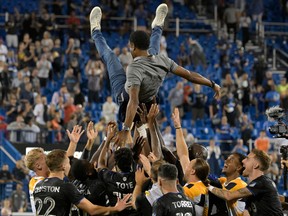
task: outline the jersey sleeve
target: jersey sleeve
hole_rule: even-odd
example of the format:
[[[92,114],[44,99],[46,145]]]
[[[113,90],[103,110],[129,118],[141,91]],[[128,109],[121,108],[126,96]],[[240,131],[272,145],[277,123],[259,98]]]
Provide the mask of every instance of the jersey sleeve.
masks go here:
[[[137,68],[141,66],[136,67],[136,65],[134,64],[132,64],[127,67],[126,78],[126,84],[127,88],[129,88],[134,85],[140,86],[142,82],[142,78],[143,79],[141,71]]]
[[[265,188],[262,183],[261,181],[254,181],[250,182],[247,186],[247,189],[255,196],[256,196],[264,192],[263,189],[264,188]]]
[[[84,197],[77,189],[71,182],[65,184],[64,192],[68,200],[73,204],[78,205],[80,202]]]
[[[167,65],[169,65],[169,68],[168,68],[170,72],[174,73],[175,69],[179,66],[178,65],[175,61],[171,59],[166,57],[167,59]]]
[[[164,212],[164,208],[159,201],[160,200],[156,200],[153,204],[152,216],[160,216],[165,215]]]

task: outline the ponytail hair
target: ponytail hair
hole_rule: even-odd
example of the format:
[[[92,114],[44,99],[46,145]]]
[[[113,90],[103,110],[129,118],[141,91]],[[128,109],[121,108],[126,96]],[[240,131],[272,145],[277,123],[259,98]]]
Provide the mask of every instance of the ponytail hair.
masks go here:
[[[196,161],[194,167],[195,173],[198,178],[202,181],[205,186],[208,186],[209,183],[208,176],[210,172],[210,168],[209,165],[206,160],[205,160],[201,158],[197,158],[195,159]]]

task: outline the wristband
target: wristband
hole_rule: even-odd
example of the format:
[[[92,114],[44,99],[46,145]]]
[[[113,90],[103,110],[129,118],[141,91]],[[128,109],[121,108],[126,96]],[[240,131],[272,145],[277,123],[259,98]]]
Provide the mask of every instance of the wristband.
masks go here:
[[[147,134],[145,125],[143,125],[138,128],[137,129],[138,132],[140,136],[144,137],[142,138],[147,138]]]
[[[210,80],[211,84],[211,88],[214,89],[216,83],[212,80]]]
[[[178,129],[181,129],[181,126],[177,127],[175,127],[176,131]]]
[[[208,188],[209,191],[212,192],[212,190],[216,187],[209,185]]]

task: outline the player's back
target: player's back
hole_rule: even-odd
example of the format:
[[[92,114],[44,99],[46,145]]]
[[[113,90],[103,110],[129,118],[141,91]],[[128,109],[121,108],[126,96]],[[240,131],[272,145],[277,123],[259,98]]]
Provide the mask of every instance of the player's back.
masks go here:
[[[195,210],[192,201],[185,197],[183,194],[179,193],[167,193],[154,202],[153,207],[153,216],[158,216],[162,215],[169,216],[181,215],[190,216],[194,216],[195,214]]]
[[[69,182],[65,182],[59,178],[53,177],[55,178],[47,178],[37,184],[33,192],[35,204],[37,215],[47,215],[64,216],[68,216],[70,211],[71,205],[72,203],[77,205],[83,198],[83,195],[81,195],[73,184]]]
[[[136,57],[133,62],[128,66],[127,71],[127,80],[125,86],[126,93],[128,91],[129,87],[133,85],[140,85],[139,101],[145,103],[151,101],[155,95],[157,95],[158,91],[164,80],[167,74],[175,69],[178,65],[171,59],[161,55],[155,55],[157,56],[140,57]]]

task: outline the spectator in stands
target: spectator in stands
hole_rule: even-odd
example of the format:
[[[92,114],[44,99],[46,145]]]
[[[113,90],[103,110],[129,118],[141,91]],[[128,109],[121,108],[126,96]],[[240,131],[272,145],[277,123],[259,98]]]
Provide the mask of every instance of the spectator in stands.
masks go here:
[[[6,194],[6,185],[13,181],[12,175],[9,170],[9,166],[7,164],[3,164],[2,167],[2,169],[0,171],[0,187],[1,191],[0,189],[1,200],[7,196],[5,196]]]
[[[29,116],[26,116],[24,120],[25,124],[25,125],[22,129],[23,141],[29,143],[36,143],[38,141],[37,138],[38,134],[40,133],[40,129],[34,122],[34,118]]]
[[[185,46],[183,42],[180,46],[180,49],[178,54],[177,57],[178,64],[183,67],[184,67],[191,64],[190,59],[190,58],[187,51]]]
[[[31,82],[25,84],[25,88],[22,90],[20,90],[20,98],[18,99],[22,100],[25,100],[29,102],[29,103],[33,105],[34,103],[34,95]]]
[[[166,38],[163,34],[161,37],[160,44],[160,50],[159,55],[163,55],[167,57],[168,57],[168,54],[166,48],[167,50],[167,45]]]
[[[231,135],[233,131],[228,123],[227,117],[225,116],[223,116],[221,120],[221,124],[219,128],[216,129],[217,134],[218,132],[219,140],[221,140],[221,145],[220,145],[222,153],[226,152],[227,153],[231,151],[232,150],[231,145],[232,135]]]
[[[74,89],[74,105],[82,105],[80,106],[85,107],[85,97],[81,90],[79,86],[75,86]]]
[[[78,59],[74,57],[75,58],[72,58],[70,62],[69,67],[73,69],[73,75],[77,78],[78,82],[81,80],[81,70],[80,66],[79,61]]]
[[[75,77],[73,73],[73,69],[71,68],[70,68],[66,71],[65,76],[63,82],[64,85],[66,85],[68,92],[72,95],[74,95],[74,87],[79,85],[78,79]]]
[[[77,39],[70,37],[68,41],[68,45],[66,51],[65,49],[65,53],[67,56],[69,64],[71,62],[73,58],[77,58],[79,62],[79,58],[80,58],[82,52],[80,48],[80,41]]]
[[[5,20],[5,24],[6,38],[6,43],[8,47],[8,48],[15,47],[13,48],[18,48],[18,30],[16,23],[12,14],[9,14],[8,16],[8,20]]]
[[[74,104],[74,99],[73,97],[69,97],[67,100],[66,104],[65,102],[64,113],[64,124],[67,124],[70,119],[72,114],[76,111],[76,106]]]
[[[189,37],[188,42],[189,49],[191,61],[196,68],[199,64],[200,65],[204,68],[206,68],[206,58],[203,47],[201,45],[197,40],[192,40],[194,39],[190,38]]]
[[[168,97],[169,103],[170,101],[171,112],[173,111],[176,106],[180,111],[182,117],[183,113],[183,103],[184,99],[183,95],[184,91],[183,86],[183,82],[179,81],[180,82],[177,82],[176,86],[170,90]]]
[[[75,26],[79,26],[81,22],[80,21],[80,20],[76,15],[75,9],[74,11],[73,9],[70,13],[70,15],[67,20],[66,22],[70,27]]]
[[[97,60],[98,61],[90,60],[89,60],[85,68],[85,72],[88,79],[88,102],[90,106],[93,103],[98,103],[100,99],[100,90],[102,86],[102,82],[103,76],[105,70],[104,65],[101,61]]]
[[[276,86],[276,89],[279,94],[280,94],[281,104],[282,106],[282,102],[287,96],[287,94],[286,93],[288,89],[288,85],[287,80],[285,77],[282,77],[279,85]]]
[[[193,143],[194,145],[195,139],[192,133],[188,132],[189,131],[185,128],[182,129],[184,138],[187,145],[189,148]]]
[[[270,155],[271,163],[266,173],[264,174],[268,177],[272,180],[273,180],[276,185],[280,182],[277,181],[279,180],[279,176],[280,172],[278,163],[277,162],[278,159],[277,152],[272,152]]]
[[[276,91],[275,86],[273,83],[271,86],[271,90],[267,92],[265,96],[265,100],[268,104],[267,103],[268,107],[269,108],[275,106],[281,105],[280,104],[280,94]]]
[[[25,44],[22,42],[20,42],[18,49],[17,55],[18,63],[18,68],[23,68],[25,65],[25,61],[24,61],[26,57]]]
[[[15,118],[17,119],[8,124],[7,129],[9,132],[9,141],[13,143],[14,142],[20,142],[21,140],[21,131],[24,127],[25,125],[24,120],[22,116],[23,115],[19,115]]]
[[[24,193],[22,184],[18,183],[16,186],[16,190],[12,192],[11,197],[12,212],[26,212],[28,205],[27,196],[25,192]]]
[[[176,149],[174,144],[175,140],[174,135],[172,133],[172,128],[169,126],[167,126],[164,131],[162,135],[163,140],[166,147],[172,152],[174,152]]]
[[[137,26],[140,31],[140,29],[142,30],[146,30],[148,19],[148,12],[145,10],[144,5],[142,2],[141,4],[139,4],[137,9],[135,10],[134,15],[137,19]]]
[[[237,139],[236,145],[234,147],[232,151],[233,154],[235,152],[243,155],[247,155],[248,151],[248,147],[243,144],[245,142],[241,139]]]
[[[192,114],[192,118],[194,122],[198,119],[200,120],[204,119],[205,113],[205,108],[207,100],[207,96],[201,91],[201,86],[197,84],[195,85],[194,86],[194,90],[191,96]]]
[[[49,73],[52,68],[52,66],[51,62],[47,59],[47,55],[46,54],[42,54],[41,58],[38,62],[37,60],[38,77],[40,81],[40,86],[41,88],[46,87],[48,78],[49,78]]]
[[[227,118],[229,124],[233,127],[235,127],[238,122],[238,119],[237,119],[239,115],[238,102],[236,98],[234,97],[233,93],[229,92],[227,96],[222,97],[223,111],[224,111]]]
[[[262,23],[262,18],[264,11],[264,5],[263,0],[253,0],[250,5],[251,12],[253,21],[255,22],[255,21],[259,23],[259,24]]]
[[[61,46],[61,40],[58,38],[54,40],[54,47],[52,49],[52,53],[53,59],[52,63],[54,75],[55,73],[59,79],[62,71],[62,68],[64,60],[64,52]]]
[[[103,104],[102,111],[102,115],[105,119],[107,124],[108,123],[111,121],[117,122],[115,121],[117,121],[118,105],[115,103],[113,101],[111,96],[109,96],[106,98],[106,102]]]
[[[38,39],[40,39],[39,37],[43,35],[46,32],[44,31],[51,32],[54,28],[54,17],[51,13],[50,15],[45,8],[43,8],[41,14],[40,13],[39,24],[39,30]]]
[[[14,181],[19,182],[17,183],[23,184],[23,182],[26,178],[26,175],[30,174],[29,173],[29,171],[25,166],[22,160],[18,160],[17,162],[16,160],[15,166],[12,171],[12,173]]]
[[[8,50],[6,45],[5,45],[3,40],[0,36],[0,61],[6,62]]]
[[[248,116],[247,114],[242,114],[240,121],[241,137],[243,139],[244,145],[248,146],[248,140],[252,138],[252,136],[253,128],[254,128],[251,120]]]
[[[47,106],[46,104],[46,108],[45,108],[44,106],[45,106],[42,99],[41,95],[37,95],[35,99],[35,103],[36,101],[33,111],[33,113],[36,119],[35,118],[35,123],[41,128],[45,128],[46,124],[46,121],[44,120],[45,110],[46,109],[46,110],[47,113]]]
[[[43,35],[43,40],[42,38],[41,43],[42,47],[47,47],[50,52],[53,48],[54,46],[54,43],[52,39],[51,40],[51,36],[50,32],[46,31],[45,31]]]
[[[267,153],[268,153],[268,152],[270,148],[270,141],[268,137],[266,136],[266,132],[265,130],[261,130],[260,133],[259,137],[256,139],[254,144],[255,148],[256,149],[261,150]]]
[[[231,4],[225,10],[224,12],[223,19],[227,26],[227,32],[230,36],[230,38],[232,34],[233,35],[233,39],[231,39],[235,42],[237,38],[236,39],[237,33],[237,26],[239,19],[238,10],[233,6],[235,5]]]
[[[10,91],[11,87],[11,81],[10,74],[12,74],[8,70],[7,64],[3,62],[0,62],[0,86],[1,84],[0,91],[0,105],[3,102],[8,100],[8,95]]]
[[[208,154],[207,160],[210,167],[210,174],[213,174],[217,176],[220,176],[220,170],[221,172],[220,165],[219,166],[220,162],[221,151],[219,146],[215,144],[215,140],[214,139],[210,139],[209,142],[209,146],[207,146]]]
[[[255,106],[256,112],[256,114],[257,116],[265,111],[265,101],[263,87],[261,85],[257,85],[256,88],[253,93],[253,99],[252,101]]]
[[[18,65],[18,61],[14,50],[8,50],[7,57],[7,63],[8,71],[13,75],[11,76],[15,77],[18,71],[17,67]]]
[[[239,24],[242,32],[242,45],[244,48],[247,42],[248,42],[250,38],[249,37],[249,31],[251,23],[251,20],[249,16],[247,15],[245,10],[242,10],[242,11]]]
[[[120,61],[125,71],[126,71],[127,66],[131,63],[132,63],[133,59],[130,52],[129,52],[127,47],[123,47],[122,50],[121,54],[119,56]]]
[[[15,95],[11,95],[10,98],[10,99],[7,105],[6,106],[6,112],[7,122],[8,124],[16,120],[17,115],[21,112],[21,107],[19,103],[18,104],[17,99]]]
[[[59,102],[59,98],[62,97],[64,102],[65,103],[68,99],[70,96],[70,94],[68,92],[67,87],[66,85],[62,83],[61,88],[60,87],[59,91],[54,92],[52,97],[51,104],[54,104],[56,106]]]
[[[4,216],[11,216],[12,214],[11,203],[10,199],[6,198],[2,201],[3,203],[3,207],[1,209],[1,215]]]

